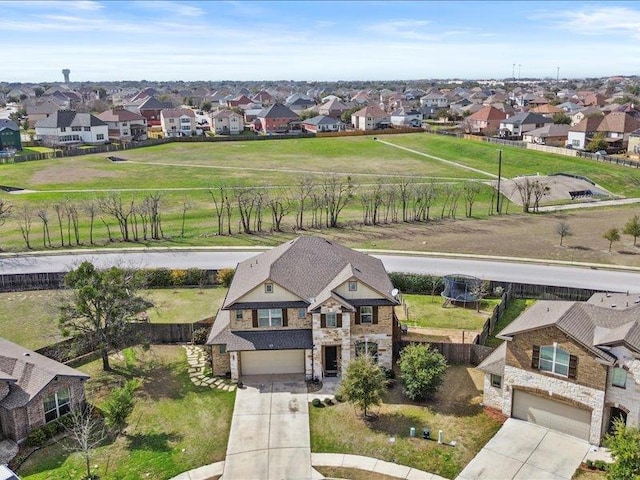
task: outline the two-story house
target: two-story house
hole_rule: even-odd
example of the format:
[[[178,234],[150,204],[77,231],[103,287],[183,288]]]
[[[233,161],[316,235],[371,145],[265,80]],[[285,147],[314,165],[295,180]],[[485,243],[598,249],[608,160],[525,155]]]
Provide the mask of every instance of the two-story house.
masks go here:
[[[236,135],[242,133],[244,130],[244,116],[231,110],[220,110],[210,114],[212,131],[219,135]]]
[[[610,430],[614,419],[620,418],[630,426],[640,426],[640,296],[636,294],[612,294],[596,293],[586,302],[562,301],[538,301],[497,335],[506,341],[477,367],[485,372],[483,404],[499,409],[506,415],[525,420],[584,439],[598,446],[606,432]]]
[[[584,150],[595,134],[602,120],[602,115],[593,115],[595,116],[584,117],[578,124],[574,125],[569,128],[567,141],[571,148],[582,150]]]
[[[626,150],[629,139],[629,135],[640,127],[640,121],[628,113],[615,111],[608,114],[601,121],[597,128],[597,132],[602,132],[605,136],[606,141],[612,149],[622,150]]]
[[[361,130],[368,131],[390,127],[390,116],[382,109],[374,105],[370,105],[359,110],[352,114],[351,119],[351,123],[356,130]]]
[[[109,142],[108,129],[108,124],[90,113],[80,113],[70,110],[61,110],[52,113],[48,117],[38,121],[35,125],[36,137],[47,145],[55,146],[81,144],[103,144]]]
[[[500,126],[500,122],[506,119],[507,115],[504,111],[489,105],[487,105],[467,117],[465,121],[465,130],[469,133],[478,133],[490,136],[496,134]]]
[[[279,103],[276,103],[264,109],[263,109],[256,115],[256,119],[254,125],[255,130],[265,134],[278,133],[286,133],[292,131],[298,131],[302,128],[299,116],[286,106]]]
[[[300,374],[309,379],[341,375],[352,358],[367,352],[383,367],[392,368],[394,338],[399,326],[394,310],[397,295],[380,260],[319,237],[299,237],[238,264],[233,280],[206,343],[212,346],[212,366],[215,375],[229,374],[234,381],[242,376],[264,374]]]
[[[500,122],[500,130],[499,132],[501,136],[516,136],[520,137],[527,132],[535,129],[540,128],[549,123],[553,123],[552,119],[545,117],[541,115],[529,112],[521,112],[505,119]]]
[[[107,123],[108,129],[109,139],[113,141],[118,141],[125,142],[147,140],[147,127],[146,120],[141,114],[129,111],[120,106],[103,112],[97,115],[97,118]]]
[[[160,113],[160,122],[163,134],[166,137],[173,137],[190,136],[196,133],[196,116],[193,110],[185,108],[172,108],[170,109],[163,109]]]
[[[19,126],[11,120],[7,119],[0,119],[0,150],[8,150],[12,149],[17,150],[22,150],[20,131]]]

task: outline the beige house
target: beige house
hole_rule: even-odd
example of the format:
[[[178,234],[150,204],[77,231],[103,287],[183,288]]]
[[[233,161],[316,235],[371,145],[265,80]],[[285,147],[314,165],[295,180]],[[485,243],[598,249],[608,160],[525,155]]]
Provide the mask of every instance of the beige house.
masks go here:
[[[380,260],[318,237],[299,237],[239,264],[222,307],[217,316],[207,342],[212,348],[213,370],[216,375],[230,375],[234,381],[248,375],[277,374],[300,374],[309,379],[341,375],[353,357],[369,352],[382,367],[392,367],[394,337],[400,327],[393,308],[398,304],[397,295]]]
[[[485,373],[483,400],[485,405],[499,409],[506,415],[525,420],[586,440],[598,446],[616,418],[622,419],[628,426],[640,426],[640,295],[596,293],[586,302],[562,301],[538,301],[498,334],[498,338],[507,340],[477,367]]]
[[[639,129],[629,134],[627,152],[628,154],[636,157],[640,156],[640,129]]]
[[[390,115],[377,106],[373,105],[362,108],[354,113],[351,118],[351,123],[356,130],[365,130],[363,131],[374,130],[384,128],[388,128],[390,125]]]
[[[103,112],[97,115],[97,118],[107,123],[109,138],[111,140],[125,142],[147,140],[147,126],[146,119],[138,113],[132,112],[121,106]]]
[[[242,133],[244,129],[244,117],[238,113],[231,110],[220,110],[211,114],[211,130],[218,135],[236,135]]]
[[[160,110],[160,124],[162,128],[162,132],[165,137],[177,137],[194,135],[196,131],[196,116],[193,110],[184,108],[172,108]]]
[[[84,382],[90,376],[4,339],[0,338],[0,438],[5,437],[17,442],[23,441],[32,429],[56,420],[74,408],[84,404]]]

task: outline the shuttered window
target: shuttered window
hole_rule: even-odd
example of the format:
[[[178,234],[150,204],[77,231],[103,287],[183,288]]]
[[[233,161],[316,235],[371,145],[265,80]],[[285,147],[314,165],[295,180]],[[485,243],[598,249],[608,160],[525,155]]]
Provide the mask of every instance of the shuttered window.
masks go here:
[[[532,358],[532,366],[536,369],[536,362],[538,369],[558,375],[571,378],[576,378],[577,368],[577,357],[569,354],[570,353],[555,345],[550,346],[534,347],[534,354]],[[539,354],[536,360],[536,348],[538,349]]]

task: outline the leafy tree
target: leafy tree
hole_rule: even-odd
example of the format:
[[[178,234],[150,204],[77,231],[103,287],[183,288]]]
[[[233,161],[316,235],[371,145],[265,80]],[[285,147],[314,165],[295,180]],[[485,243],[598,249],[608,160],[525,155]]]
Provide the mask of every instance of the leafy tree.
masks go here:
[[[604,238],[609,241],[609,251],[611,251],[612,246],[613,242],[616,242],[620,240],[620,234],[618,229],[616,228],[610,228],[603,234],[603,238]]]
[[[39,86],[34,88],[34,92],[36,96],[36,97],[40,97],[44,94],[45,90],[43,87]]]
[[[351,361],[343,378],[339,393],[361,410],[366,418],[368,410],[371,406],[379,405],[385,388],[385,375],[381,368],[375,364],[371,356],[366,354]]]
[[[571,123],[571,119],[569,116],[562,112],[558,112],[558,113],[553,114],[552,118],[554,124],[563,124],[570,125]]]
[[[77,268],[66,275],[64,279],[65,285],[73,290],[71,296],[63,302],[60,308],[59,326],[64,336],[82,337],[83,340],[94,342],[101,354],[104,371],[111,371],[108,355],[109,349],[121,343],[128,333],[128,323],[139,313],[147,309],[151,304],[136,294],[136,284],[133,272],[116,267],[112,267],[106,270],[98,270],[92,263],[85,261]]]
[[[134,395],[140,386],[140,379],[130,379],[122,386],[111,391],[102,408],[105,418],[105,422],[107,426],[118,434],[126,427],[128,418],[132,412],[134,407]]]
[[[624,226],[623,233],[629,235],[633,236],[634,241],[634,245],[636,247],[637,239],[640,235],[640,219],[638,215],[636,215],[628,221]]]
[[[203,111],[207,112],[211,111],[212,107],[212,103],[210,101],[206,100],[201,103],[200,108]]]
[[[351,124],[351,118],[353,114],[362,108],[363,107],[354,107],[350,109],[345,111],[340,115],[340,119],[345,123],[349,125]]]
[[[556,232],[560,237],[560,246],[562,246],[564,237],[572,236],[572,232],[569,224],[565,221],[560,221],[556,226]]]
[[[608,145],[606,141],[604,132],[598,132],[591,139],[586,146],[586,150],[591,152],[595,152],[601,150],[606,150]]]
[[[306,109],[299,114],[299,119],[302,120],[308,120],[306,119],[312,118],[318,115],[319,114],[315,111],[310,109]]]
[[[423,400],[433,395],[438,389],[443,382],[447,366],[446,360],[442,354],[426,345],[422,344],[411,344],[402,350],[398,363],[401,373],[401,377],[405,386],[405,393],[411,400]]]
[[[640,430],[636,427],[627,427],[622,420],[618,419],[614,421],[613,434],[607,435],[604,443],[609,448],[615,463],[610,465],[607,475],[608,480],[634,480],[639,478],[640,474]]]

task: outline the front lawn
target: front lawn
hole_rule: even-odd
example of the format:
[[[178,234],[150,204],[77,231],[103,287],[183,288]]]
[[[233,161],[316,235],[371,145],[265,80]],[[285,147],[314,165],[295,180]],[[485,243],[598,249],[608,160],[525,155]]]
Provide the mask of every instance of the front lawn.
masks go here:
[[[444,299],[440,296],[403,294],[403,296],[408,308],[408,318],[404,318],[404,312],[402,308],[397,309],[399,318],[402,323],[414,327],[440,328],[449,329],[474,330],[481,330],[483,326],[495,307],[501,301],[497,299],[483,299],[480,303],[480,311],[477,311],[475,303],[449,305],[443,308]]]
[[[396,387],[388,392],[385,402],[372,412],[377,416],[371,420],[365,420],[348,402],[322,408],[310,407],[311,452],[328,453],[344,453],[368,456],[412,467],[449,478],[454,478],[500,428],[500,423],[483,412],[481,405],[482,373],[470,367],[460,366],[450,366],[445,381],[435,398],[427,403],[410,402],[402,393],[400,381]],[[443,430],[445,442],[456,441],[456,447],[437,443],[438,430]],[[425,440],[420,437],[423,427],[430,428],[433,440]],[[413,438],[409,436],[411,426],[416,428],[417,437]]]
[[[102,480],[108,479],[129,480],[148,479],[161,480],[168,479],[184,471],[224,459],[230,427],[235,394],[193,385],[188,377],[185,348],[178,346],[153,346],[147,353],[140,348],[126,350],[113,361],[114,372],[109,373],[101,372],[101,361],[91,362],[79,368],[92,376],[86,386],[88,399],[99,407],[110,390],[129,378],[140,378],[144,383],[136,395],[136,404],[125,433],[115,440],[96,449],[91,459],[91,463]],[[60,444],[54,443],[33,454],[18,471],[22,479],[37,480],[78,479],[82,477],[83,460],[76,454],[69,454]]]

